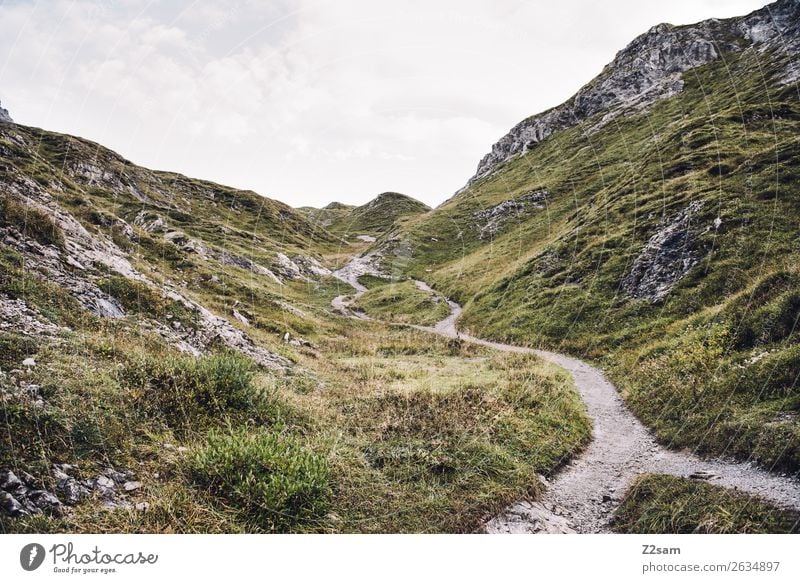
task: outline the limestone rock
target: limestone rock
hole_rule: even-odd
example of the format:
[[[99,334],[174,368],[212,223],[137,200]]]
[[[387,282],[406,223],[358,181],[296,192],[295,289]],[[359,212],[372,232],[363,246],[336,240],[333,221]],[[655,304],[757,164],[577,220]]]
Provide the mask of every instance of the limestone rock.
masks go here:
[[[507,221],[525,212],[529,212],[533,209],[544,209],[549,193],[545,190],[535,190],[513,199],[507,200],[489,208],[473,213],[473,217],[479,230],[479,240],[493,237]]]
[[[695,201],[663,223],[657,232],[652,235],[634,262],[631,271],[622,281],[622,287],[631,296],[656,302],[665,298],[676,284],[699,260],[700,254],[692,245],[698,229],[695,220],[695,216],[704,204],[700,201]]]
[[[13,122],[12,118],[11,118],[9,113],[7,109],[2,108],[1,103],[0,106],[0,122]]]
[[[500,164],[531,149],[557,131],[581,125],[602,114],[587,131],[598,129],[626,111],[641,111],[656,101],[679,93],[683,88],[682,73],[717,60],[722,53],[749,50],[773,50],[787,58],[781,82],[788,84],[800,77],[800,66],[796,57],[800,51],[800,0],[780,0],[747,16],[722,20],[711,19],[689,26],[658,25],[638,37],[616,55],[600,74],[566,102],[547,111],[524,120],[492,146],[492,150],[482,158],[468,185],[489,174]]]

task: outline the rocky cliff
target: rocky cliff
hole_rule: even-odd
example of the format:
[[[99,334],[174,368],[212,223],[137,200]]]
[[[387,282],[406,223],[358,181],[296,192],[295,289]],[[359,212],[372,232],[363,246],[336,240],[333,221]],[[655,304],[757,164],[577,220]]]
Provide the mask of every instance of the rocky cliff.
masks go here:
[[[488,174],[502,162],[528,151],[557,131],[586,123],[586,131],[595,130],[623,112],[641,110],[656,101],[674,95],[683,89],[685,72],[716,60],[726,53],[746,50],[775,51],[777,59],[784,59],[779,74],[783,83],[796,82],[800,74],[800,69],[795,58],[800,50],[800,0],[780,0],[746,16],[722,20],[711,19],[689,26],[657,25],[638,37],[616,55],[600,74],[566,102],[552,109],[524,120],[498,141],[479,163],[476,174],[469,180],[468,185]]]
[[[13,122],[13,121],[8,111],[2,107],[2,105],[0,102],[0,122]]]

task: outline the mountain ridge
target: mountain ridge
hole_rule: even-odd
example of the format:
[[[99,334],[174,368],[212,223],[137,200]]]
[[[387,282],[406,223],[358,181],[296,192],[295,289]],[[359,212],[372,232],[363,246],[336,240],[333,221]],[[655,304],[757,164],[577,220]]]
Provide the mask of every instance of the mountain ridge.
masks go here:
[[[723,19],[708,19],[695,24],[676,26],[663,23],[655,26],[639,36],[617,54],[601,73],[564,103],[523,120],[493,145],[491,151],[482,158],[475,173],[467,182],[468,186],[511,158],[525,153],[555,132],[581,124],[599,113],[607,113],[586,131],[595,131],[627,110],[646,108],[657,100],[671,96],[683,89],[683,73],[717,59],[726,52],[737,52],[759,44],[759,50],[769,49],[795,56],[800,48],[797,31],[800,26],[800,0],[779,0],[746,16]],[[796,62],[788,62],[782,81],[788,84],[797,80],[800,69]]]
[[[377,195],[365,204],[358,206],[347,205],[337,202],[333,202],[319,209],[309,208],[304,209],[308,217],[323,228],[343,237],[366,237],[370,239],[378,237],[387,233],[400,221],[427,212],[431,210],[429,206],[414,198],[404,194],[390,191],[386,191]]]

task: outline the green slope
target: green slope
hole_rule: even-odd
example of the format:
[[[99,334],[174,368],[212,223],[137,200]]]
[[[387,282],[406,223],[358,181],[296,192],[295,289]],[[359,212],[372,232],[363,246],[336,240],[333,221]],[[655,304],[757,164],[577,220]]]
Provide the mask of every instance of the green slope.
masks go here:
[[[400,235],[413,250],[409,271],[466,304],[460,325],[477,334],[520,343],[557,348],[594,358],[608,369],[634,410],[666,443],[756,460],[766,466],[795,470],[800,468],[800,390],[800,347],[797,323],[800,312],[800,193],[800,109],[797,86],[779,82],[788,62],[786,54],[750,49],[724,53],[720,59],[683,74],[684,89],[640,112],[630,112],[595,130],[602,114],[551,135],[522,155],[504,161],[438,208],[410,224]],[[648,294],[648,277],[657,285],[665,274],[675,281],[659,294]],[[492,227],[493,210],[506,203],[502,221]],[[648,264],[648,247],[657,260]]]
[[[302,209],[308,216],[315,223],[347,240],[355,239],[359,236],[379,237],[397,227],[402,221],[428,212],[431,208],[419,201],[403,194],[386,191],[362,206],[354,207],[334,202],[321,209]]]

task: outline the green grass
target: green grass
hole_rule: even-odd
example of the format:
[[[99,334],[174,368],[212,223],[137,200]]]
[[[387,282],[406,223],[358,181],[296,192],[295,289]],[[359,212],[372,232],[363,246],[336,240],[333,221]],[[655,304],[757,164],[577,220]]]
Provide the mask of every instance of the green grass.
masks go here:
[[[422,325],[432,325],[448,316],[450,312],[447,302],[443,298],[417,288],[413,281],[403,281],[403,282],[387,284],[371,289],[358,298],[354,304],[356,308],[362,310],[372,317],[399,323],[406,323]]]
[[[614,519],[614,529],[618,532],[643,534],[688,533],[726,534],[739,533],[797,533],[800,529],[800,516],[792,512],[781,510],[756,498],[731,491],[724,488],[693,480],[663,475],[644,475],[637,480],[628,492]]]
[[[587,443],[591,426],[566,374],[530,356],[494,354],[484,349],[401,328],[336,320],[340,327],[321,336],[319,351],[297,354],[301,367],[285,377],[257,369],[247,359],[224,352],[198,358],[178,354],[159,338],[144,332],[133,318],[91,324],[60,340],[37,339],[34,348],[38,365],[26,380],[40,385],[44,407],[2,389],[0,404],[0,465],[35,475],[52,489],[51,463],[67,461],[76,465],[81,476],[92,477],[104,467],[133,468],[144,485],[132,495],[132,502],[147,501],[149,511],[103,510],[99,501],[88,500],[61,518],[0,519],[1,532],[469,532],[480,528],[483,519],[520,497],[536,497],[540,488],[536,473],[549,474]],[[32,353],[23,339],[7,338],[15,359]]]
[[[234,417],[260,423],[270,422],[274,414],[270,394],[254,382],[254,364],[246,358],[235,353],[230,352],[201,358],[190,356],[154,356],[146,354],[132,360],[120,370],[120,382],[129,392],[133,399],[132,405],[149,416],[162,421],[180,436],[200,431]]]
[[[683,92],[658,102],[645,114],[620,117],[595,133],[573,128],[558,132],[522,156],[506,162],[432,212],[412,220],[398,235],[413,250],[405,275],[421,278],[465,306],[459,325],[473,334],[518,344],[556,349],[585,357],[609,371],[635,413],[653,428],[664,443],[695,448],[710,455],[722,454],[756,460],[767,468],[800,469],[800,417],[798,413],[798,312],[797,281],[799,208],[796,203],[797,167],[800,157],[800,103],[795,92],[768,81],[780,64],[767,66],[750,53],[737,53],[686,74]],[[660,224],[694,201],[705,201],[693,220],[697,230],[692,247],[701,259],[662,302],[652,303],[627,296],[621,285],[633,262]],[[546,209],[533,209],[505,224],[491,241],[481,240],[474,213],[542,187],[550,192]],[[737,73],[735,86],[727,68]]]
[[[19,230],[22,234],[35,240],[44,245],[53,245],[59,248],[64,248],[64,236],[62,230],[48,214],[38,208],[21,203],[11,199],[4,194],[0,201],[0,226],[11,226]]]
[[[259,427],[226,432],[212,431],[207,437],[207,444],[193,453],[188,462],[192,478],[197,484],[241,510],[245,522],[255,526],[254,530],[270,532],[284,532],[302,523],[320,518],[326,509],[330,488],[326,461],[308,450],[292,436],[278,434]]]
[[[323,348],[331,354],[329,378],[341,379],[325,391],[333,409],[319,411],[319,396],[305,402],[314,407],[311,418],[331,421],[321,422],[319,439],[337,441],[342,454],[331,461],[336,483],[332,509],[337,519],[330,529],[348,532],[471,532],[480,529],[484,520],[517,499],[538,496],[541,486],[535,474],[550,474],[585,445],[590,435],[590,423],[567,375],[532,356],[503,354],[419,332],[396,328],[384,329],[373,323],[361,325],[341,339],[329,340]],[[345,438],[335,435],[343,429]]]

